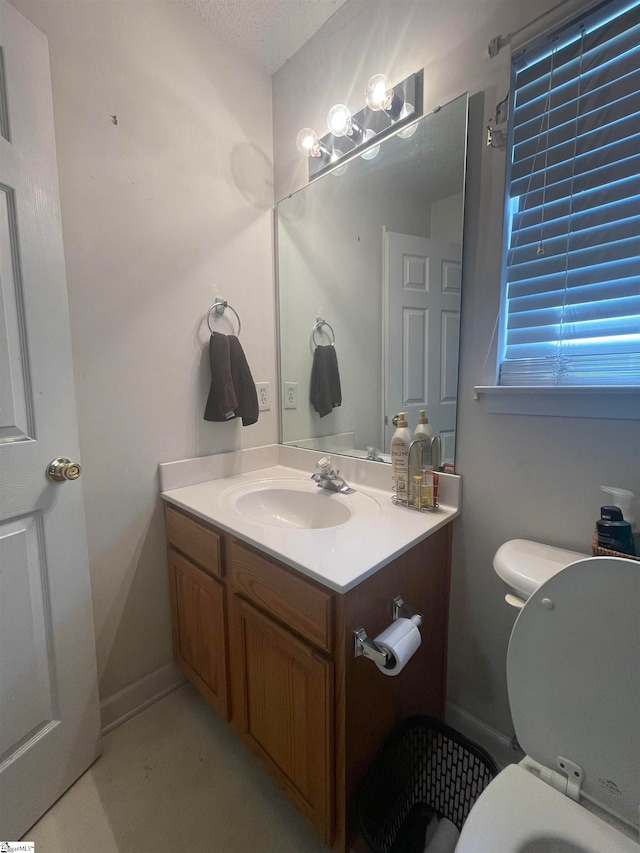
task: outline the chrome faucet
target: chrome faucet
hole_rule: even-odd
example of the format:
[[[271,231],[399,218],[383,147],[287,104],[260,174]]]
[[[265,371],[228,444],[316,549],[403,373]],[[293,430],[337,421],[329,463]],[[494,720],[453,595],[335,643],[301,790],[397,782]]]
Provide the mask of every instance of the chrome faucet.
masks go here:
[[[373,446],[367,446],[366,450],[367,454],[366,458],[369,460],[382,462],[384,461],[380,450]]]
[[[310,477],[317,483],[318,487],[324,488],[344,494],[350,494],[356,492],[345,481],[339,474],[339,470],[334,470],[332,460],[328,457],[322,457],[315,466],[320,470]]]

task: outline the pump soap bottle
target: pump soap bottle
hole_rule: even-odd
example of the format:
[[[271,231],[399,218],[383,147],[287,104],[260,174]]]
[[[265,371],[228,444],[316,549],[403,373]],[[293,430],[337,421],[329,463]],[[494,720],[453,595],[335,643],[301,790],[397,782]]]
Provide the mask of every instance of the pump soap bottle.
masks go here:
[[[425,464],[435,471],[439,470],[440,466],[440,440],[431,424],[429,422],[425,410],[419,410],[419,416],[417,425],[414,434],[414,439],[420,439],[423,443],[421,458],[421,465]]]
[[[429,444],[436,434],[433,428],[429,423],[425,410],[419,410],[418,422],[414,434],[414,438],[422,438],[422,436],[426,436]]]
[[[630,523],[623,519],[622,511],[616,506],[601,506],[601,519],[597,521],[596,525],[598,545],[603,548],[635,557],[635,549]]]
[[[621,512],[622,516],[621,519],[629,523],[631,530],[631,540],[633,551],[624,551],[624,553],[636,554],[640,554],[640,533],[636,525],[634,517],[632,513],[632,501],[635,495],[632,491],[618,487],[606,486],[601,486],[600,489],[606,496],[605,503],[609,506],[617,507]],[[617,547],[612,550],[620,550]]]
[[[408,460],[409,446],[412,440],[412,433],[407,424],[407,412],[400,412],[394,420],[397,427],[392,437],[390,447],[393,477],[398,500],[408,503]]]

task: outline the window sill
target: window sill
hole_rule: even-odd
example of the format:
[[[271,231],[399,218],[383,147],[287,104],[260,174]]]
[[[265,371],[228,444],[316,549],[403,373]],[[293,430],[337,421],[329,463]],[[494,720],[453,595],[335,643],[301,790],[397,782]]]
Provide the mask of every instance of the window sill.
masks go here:
[[[640,420],[640,386],[474,386],[474,399],[480,399],[490,413],[497,414]]]

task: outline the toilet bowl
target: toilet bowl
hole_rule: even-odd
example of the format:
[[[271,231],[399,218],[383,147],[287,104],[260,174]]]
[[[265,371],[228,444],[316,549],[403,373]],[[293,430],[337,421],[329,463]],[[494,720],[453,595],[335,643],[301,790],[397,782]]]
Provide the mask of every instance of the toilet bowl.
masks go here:
[[[527,757],[518,765],[508,766],[487,786],[472,809],[462,831],[455,853],[632,853],[640,853],[638,830],[640,794],[640,564],[628,559],[608,557],[583,558],[554,572],[529,594],[514,625],[507,655],[507,678],[509,698],[516,736]]]

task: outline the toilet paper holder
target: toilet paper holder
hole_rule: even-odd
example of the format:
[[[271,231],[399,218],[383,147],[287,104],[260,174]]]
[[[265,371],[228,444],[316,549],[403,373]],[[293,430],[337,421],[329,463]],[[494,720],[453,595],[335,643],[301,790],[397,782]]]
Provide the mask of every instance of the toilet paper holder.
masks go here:
[[[379,647],[374,640],[369,638],[364,628],[354,629],[354,657],[364,656],[383,666],[387,664],[390,656],[387,651]],[[414,622],[419,628],[422,624],[423,619],[421,615],[414,612],[403,600],[400,596],[396,596],[392,601],[392,617],[393,621],[399,618],[404,618],[411,619],[415,617]]]

